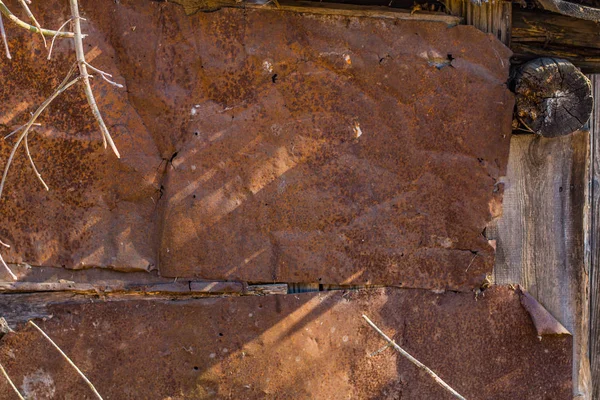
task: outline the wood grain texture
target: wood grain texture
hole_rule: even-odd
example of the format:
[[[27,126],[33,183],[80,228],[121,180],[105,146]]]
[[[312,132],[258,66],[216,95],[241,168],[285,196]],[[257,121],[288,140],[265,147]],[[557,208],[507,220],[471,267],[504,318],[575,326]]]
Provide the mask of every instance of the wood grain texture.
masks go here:
[[[514,7],[512,20],[511,49],[514,53],[513,59],[519,63],[536,57],[545,56],[564,58],[581,68],[584,73],[600,73],[600,24],[590,21],[578,19],[556,14],[522,9],[518,7]]]
[[[591,210],[589,222],[589,236],[586,248],[589,249],[591,278],[590,287],[590,347],[590,359],[593,388],[593,399],[600,399],[600,272],[599,268],[600,258],[600,189],[599,185],[600,179],[600,102],[595,103],[589,126],[591,137],[591,160],[590,169],[591,179],[590,198]],[[596,74],[591,76],[593,95],[595,99],[600,99],[600,75]]]
[[[516,105],[518,119],[527,129],[546,137],[554,137],[567,135],[583,128],[590,117],[593,105],[590,81],[577,67],[567,60],[558,58],[542,57],[526,63],[519,68],[515,80]]]
[[[590,390],[588,351],[588,312],[589,306],[588,291],[589,277],[585,267],[584,240],[584,218],[586,203],[588,176],[588,133],[580,131],[568,136],[550,139],[532,135],[517,135],[512,138],[507,176],[504,181],[505,187],[502,216],[494,229],[489,229],[488,239],[496,239],[497,250],[494,280],[498,284],[520,284],[574,335],[573,381],[575,398],[588,399]]]
[[[510,46],[511,36],[512,14],[512,3],[505,1],[495,1],[485,2],[478,4],[469,1],[459,0],[445,0],[446,11],[451,15],[463,18],[466,25],[472,25],[484,32],[491,33],[495,35],[505,45]]]
[[[424,11],[417,13],[413,13],[408,10],[386,7],[370,5],[362,5],[344,4],[335,1],[330,3],[325,2],[284,0],[278,1],[278,6],[272,1],[263,0],[253,1],[219,0],[175,0],[171,2],[182,5],[187,15],[191,15],[200,12],[210,12],[218,10],[222,8],[234,8],[259,9],[271,6],[281,11],[311,14],[326,15],[338,15],[356,17],[364,17],[403,20],[443,22],[450,26],[454,26],[460,24],[460,18],[453,17],[440,12],[434,12]]]

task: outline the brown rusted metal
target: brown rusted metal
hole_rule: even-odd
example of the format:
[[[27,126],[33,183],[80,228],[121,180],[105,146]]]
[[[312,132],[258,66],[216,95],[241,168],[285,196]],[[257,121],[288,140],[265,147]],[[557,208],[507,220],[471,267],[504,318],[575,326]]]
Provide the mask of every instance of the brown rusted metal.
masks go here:
[[[496,40],[470,27],[448,28],[445,24],[326,16],[314,16],[265,10],[229,10],[185,17],[174,9],[163,9],[175,28],[160,36],[161,49],[156,71],[169,71],[169,81],[181,82],[177,87],[181,94],[181,135],[173,139],[177,155],[166,174],[160,250],[160,268],[162,275],[262,281],[392,284],[419,287],[466,289],[478,285],[493,266],[493,250],[481,233],[496,213],[500,197],[497,182],[505,170],[513,100],[504,83],[507,77],[509,50]],[[187,69],[167,65],[166,48],[182,56],[176,60]],[[132,59],[155,49],[149,41],[146,50],[129,48],[126,57]],[[144,76],[160,85],[151,69]],[[171,88],[162,91],[161,98],[170,98]],[[184,57],[185,49],[194,55]]]
[[[92,302],[48,306],[53,318],[37,323],[79,367],[106,399],[292,398],[297,399],[397,398],[410,399],[453,399],[450,395],[427,375],[389,348],[377,353],[386,343],[360,316],[365,313],[396,342],[468,399],[571,399],[571,335],[546,336],[540,341],[530,317],[520,303],[519,294],[506,288],[491,288],[476,302],[472,294],[447,293],[437,294],[422,290],[384,289],[345,292],[310,293],[280,296],[203,299],[182,302],[162,301]],[[44,399],[52,392],[55,398],[90,398],[89,389],[66,362],[34,328],[26,327],[5,335],[0,345],[0,362],[20,389],[33,398]],[[6,382],[0,378],[0,399],[13,399]]]
[[[497,184],[506,167],[513,98],[506,88],[510,51],[495,39],[468,26],[448,27],[445,23],[400,21],[264,10],[230,9],[187,17],[180,6],[138,0],[111,7],[95,7],[93,2],[82,2],[90,35],[86,40],[96,66],[113,74],[127,89],[121,92],[99,81],[93,82],[99,104],[123,158],[120,162],[100,148],[99,137],[81,91],[74,90],[50,109],[32,143],[34,156],[53,191],[41,191],[22,156],[9,175],[8,192],[1,204],[3,216],[0,236],[14,246],[5,258],[37,265],[63,265],[69,268],[95,266],[128,269],[150,269],[158,263],[162,276],[251,281],[316,282],[327,284],[384,284],[464,290],[475,288],[492,269],[494,251],[482,234],[488,222],[498,215],[502,189]],[[9,128],[24,122],[28,110],[48,94],[72,59],[69,47],[64,43],[55,50],[55,62],[34,69],[30,53],[41,46],[23,32],[11,32],[14,62],[0,61],[4,85],[0,92],[2,122]],[[61,5],[53,9],[45,2],[46,13],[39,11],[41,24],[49,27],[67,12]],[[2,143],[1,155],[8,154],[7,142]]]

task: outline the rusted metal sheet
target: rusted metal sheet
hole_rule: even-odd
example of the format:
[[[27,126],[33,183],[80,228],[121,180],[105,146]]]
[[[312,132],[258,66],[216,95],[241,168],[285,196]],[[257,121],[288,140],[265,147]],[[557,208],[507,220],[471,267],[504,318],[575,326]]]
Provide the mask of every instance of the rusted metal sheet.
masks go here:
[[[364,313],[406,350],[438,374],[443,380],[468,399],[569,399],[571,394],[571,335],[544,336],[540,341],[529,315],[521,305],[518,292],[497,286],[475,301],[472,294],[450,292],[438,294],[422,290],[383,289],[348,292],[310,293],[280,296],[203,299],[183,302],[161,301],[94,302],[48,306],[53,318],[37,323],[83,371],[105,399],[293,398],[298,399],[398,398],[417,399],[453,399],[445,390],[390,348],[373,354],[386,344],[360,317]],[[0,346],[0,361],[20,390],[37,399],[54,398],[93,398],[89,389],[72,368],[33,327],[27,326],[4,336]],[[4,379],[0,379],[0,399],[12,399],[12,394]]]
[[[57,98],[38,120],[43,126],[34,128],[29,140],[32,157],[51,190],[47,193],[37,180],[27,160],[24,149],[20,149],[11,168],[0,204],[0,239],[12,245],[11,249],[2,248],[2,253],[7,262],[24,262],[34,265],[60,266],[78,268],[98,266],[129,270],[147,270],[156,265],[153,243],[153,215],[158,192],[159,167],[161,159],[153,139],[129,101],[127,90],[116,90],[97,77],[93,85],[98,103],[123,156],[120,160],[102,148],[101,136],[84,96],[82,86],[76,85]],[[46,60],[46,53],[40,37],[6,23],[13,60],[0,57],[0,133],[3,137],[26,122],[41,103],[53,93],[75,61],[72,47],[68,41],[57,39],[51,61]],[[114,51],[102,33],[88,27],[92,32],[86,43],[87,60],[114,74],[116,80],[125,84],[114,61]],[[68,3],[56,1],[31,6],[42,25],[59,27],[68,17]],[[15,137],[0,141],[0,171],[3,171]]]
[[[138,80],[160,81],[157,72],[166,73],[182,95],[177,109],[186,114],[179,119],[180,134],[174,143],[177,155],[167,172],[164,195],[159,269],[163,275],[260,281],[393,284],[414,287],[465,289],[475,287],[492,268],[494,251],[481,233],[495,215],[500,198],[496,182],[506,169],[513,98],[505,87],[510,51],[492,37],[466,26],[449,28],[444,24],[288,13],[266,10],[229,10],[186,17],[177,8],[164,8],[162,17],[172,25],[161,34],[158,57],[153,55],[155,44],[150,40],[144,47],[127,49],[127,59],[156,57],[156,72],[148,70]],[[171,86],[160,93],[164,97],[174,90]],[[178,54],[177,65],[166,55]]]
[[[476,288],[493,266],[493,249],[482,234],[488,222],[498,214],[502,188],[495,185],[506,167],[513,98],[506,88],[510,51],[494,38],[471,27],[449,27],[444,23],[387,20],[263,10],[229,9],[187,17],[180,6],[138,0],[102,7],[83,1],[90,37],[85,40],[99,54],[94,63],[128,87],[124,93],[95,82],[103,110],[124,158],[120,163],[104,152],[81,94],[72,94],[49,116],[34,143],[34,154],[49,156],[39,162],[54,191],[47,195],[38,188],[24,163],[15,166],[9,178],[11,191],[2,206],[7,216],[0,233],[14,244],[15,252],[7,255],[10,260],[49,265],[149,268],[158,263],[162,276],[223,280],[389,284],[428,288],[466,290]],[[1,97],[14,107],[23,99],[18,96],[34,73],[21,73],[1,61],[10,85]],[[21,65],[32,62],[25,55],[36,47],[18,41]],[[54,67],[40,71],[40,79],[47,82],[58,79]],[[63,44],[54,56],[67,66],[68,45]],[[39,15],[50,27],[59,17],[57,11]],[[4,116],[6,124],[17,125],[26,117],[26,109],[20,118]],[[53,88],[49,85],[35,93],[39,100]],[[59,154],[62,165],[52,165],[50,155]],[[33,204],[44,204],[45,210],[32,212]]]

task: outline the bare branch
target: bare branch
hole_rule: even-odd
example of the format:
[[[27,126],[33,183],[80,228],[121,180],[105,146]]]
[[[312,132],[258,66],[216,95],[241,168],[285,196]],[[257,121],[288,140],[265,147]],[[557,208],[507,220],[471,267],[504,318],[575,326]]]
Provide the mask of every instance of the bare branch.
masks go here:
[[[27,125],[23,125],[21,126],[10,133],[3,138],[6,139],[13,135],[24,128]],[[31,125],[34,126],[41,126],[41,124],[39,123],[35,123]]]
[[[369,325],[374,329],[392,346],[402,355],[419,368],[423,370],[434,379],[437,383],[443,387],[457,398],[463,400],[467,400],[455,390],[446,383],[436,374],[430,369],[412,356],[398,345],[392,340],[371,321],[366,315],[362,315]]]
[[[94,386],[78,367],[74,363],[60,348],[40,327],[30,320],[29,323],[33,326],[52,344],[67,361],[78,373],[84,380],[90,388],[98,398],[98,399],[103,400],[102,396],[98,392]]]
[[[26,23],[18,18],[8,9],[4,3],[0,0],[0,13],[3,14],[17,25],[34,33],[41,33],[46,36],[52,36],[56,35],[60,37],[69,38],[73,38],[75,33],[71,32],[59,32],[42,28],[41,30],[34,26]]]
[[[49,188],[43,179],[36,166],[34,162],[29,149],[28,140],[28,135],[26,135],[24,141],[25,139],[25,147],[28,158],[36,176],[40,181],[44,187],[46,191],[49,191]]]
[[[20,393],[17,388],[12,381],[4,368],[0,363],[0,370],[6,379],[9,383],[13,390],[20,400],[25,400],[23,396]]]
[[[101,70],[93,66],[87,62],[86,61],[86,66],[88,67],[92,70],[100,74],[103,79],[109,83],[119,88],[123,88],[124,86],[113,81],[107,78],[108,77],[112,77],[112,75]]]
[[[7,175],[16,152],[20,144],[27,135],[32,125],[39,116],[57,96],[79,81],[81,77],[78,77],[67,83],[66,82],[68,78],[72,75],[73,69],[72,67],[66,78],[52,95],[42,103],[42,105],[38,108],[29,121],[15,143],[7,161],[0,185],[0,198],[1,198],[4,186],[6,182]]]
[[[20,0],[21,4],[27,15],[38,29],[39,30],[42,37],[42,39],[44,43],[44,47],[47,48],[47,44],[45,36],[41,33],[42,29],[39,23],[29,8],[26,0]],[[31,4],[30,1],[29,4]]]
[[[93,66],[86,61],[85,63],[87,67],[88,67],[92,70],[102,75],[105,75],[109,77],[112,77],[112,74],[107,73]]]
[[[0,245],[1,245],[5,247],[10,248],[11,246],[5,243],[1,240],[0,241]]]
[[[12,59],[9,48],[6,34],[2,18],[2,16],[0,13],[0,35],[2,38],[4,44],[6,57],[9,59]]]
[[[1,254],[0,255],[0,263],[5,269],[14,281],[17,281],[18,279],[18,278],[12,271],[6,263],[3,258]]]
[[[57,34],[54,35],[52,40],[51,44],[47,58],[49,61],[51,58],[51,56],[54,44],[56,38],[58,33],[62,31],[62,30],[67,24],[68,23],[73,20],[73,18],[69,18],[66,22],[61,25],[57,31]]]
[[[74,31],[75,35],[74,40],[76,55],[81,77],[84,83],[84,90],[89,104],[93,114],[99,124],[103,139],[104,147],[107,148],[107,141],[117,157],[120,158],[120,155],[108,130],[104,122],[99,110],[92,91],[89,80],[89,76],[87,69],[83,47],[83,40],[81,32],[81,28],[78,4],[77,0],[70,0],[71,13],[74,20]]]

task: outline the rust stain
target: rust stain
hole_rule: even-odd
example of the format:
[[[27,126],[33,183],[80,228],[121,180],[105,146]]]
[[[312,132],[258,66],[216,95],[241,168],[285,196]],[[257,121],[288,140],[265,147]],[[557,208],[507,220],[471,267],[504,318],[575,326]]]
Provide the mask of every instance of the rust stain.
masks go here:
[[[73,88],[46,112],[32,144],[34,156],[53,191],[46,193],[37,185],[21,155],[10,173],[6,195],[0,205],[5,218],[0,235],[13,245],[7,261],[81,268],[151,269],[159,265],[162,276],[268,282],[379,283],[439,289],[469,290],[478,286],[493,265],[494,251],[481,232],[497,213],[502,191],[495,185],[506,169],[513,98],[504,85],[510,51],[493,38],[467,26],[449,28],[443,23],[383,20],[260,10],[230,9],[187,17],[180,6],[137,0],[103,8],[83,0],[87,49],[97,55],[93,63],[127,87],[120,92],[98,79],[93,83],[103,114],[124,158],[118,161],[100,147],[100,137],[80,89]],[[0,90],[1,114],[27,100],[28,108],[6,122],[5,131],[24,122],[29,112],[52,91],[74,58],[68,42],[59,42],[52,61],[33,64],[32,57],[42,50],[38,40],[14,29],[10,33],[14,62],[0,61],[0,70],[7,83]],[[54,0],[39,14],[41,23],[52,24],[68,12]],[[440,57],[452,61],[442,69],[430,64]],[[1,143],[0,154],[5,159],[11,142]]]
[[[38,323],[86,374],[104,398],[166,399],[231,398],[257,399],[268,398],[329,399],[365,398],[452,399],[451,395],[390,348],[370,357],[386,343],[360,316],[365,313],[400,345],[468,399],[571,399],[571,335],[551,336],[539,341],[529,315],[522,307],[517,293],[506,288],[491,288],[477,302],[470,293],[437,294],[422,290],[382,289],[363,291],[316,293],[278,296],[165,301],[89,302],[48,306],[53,318]],[[27,327],[5,335],[0,345],[0,361],[18,386],[30,375],[40,371],[53,380],[56,399],[76,393],[81,398],[92,398],[88,388],[73,370],[35,329]],[[7,384],[3,378],[0,382],[0,399],[13,399]]]

